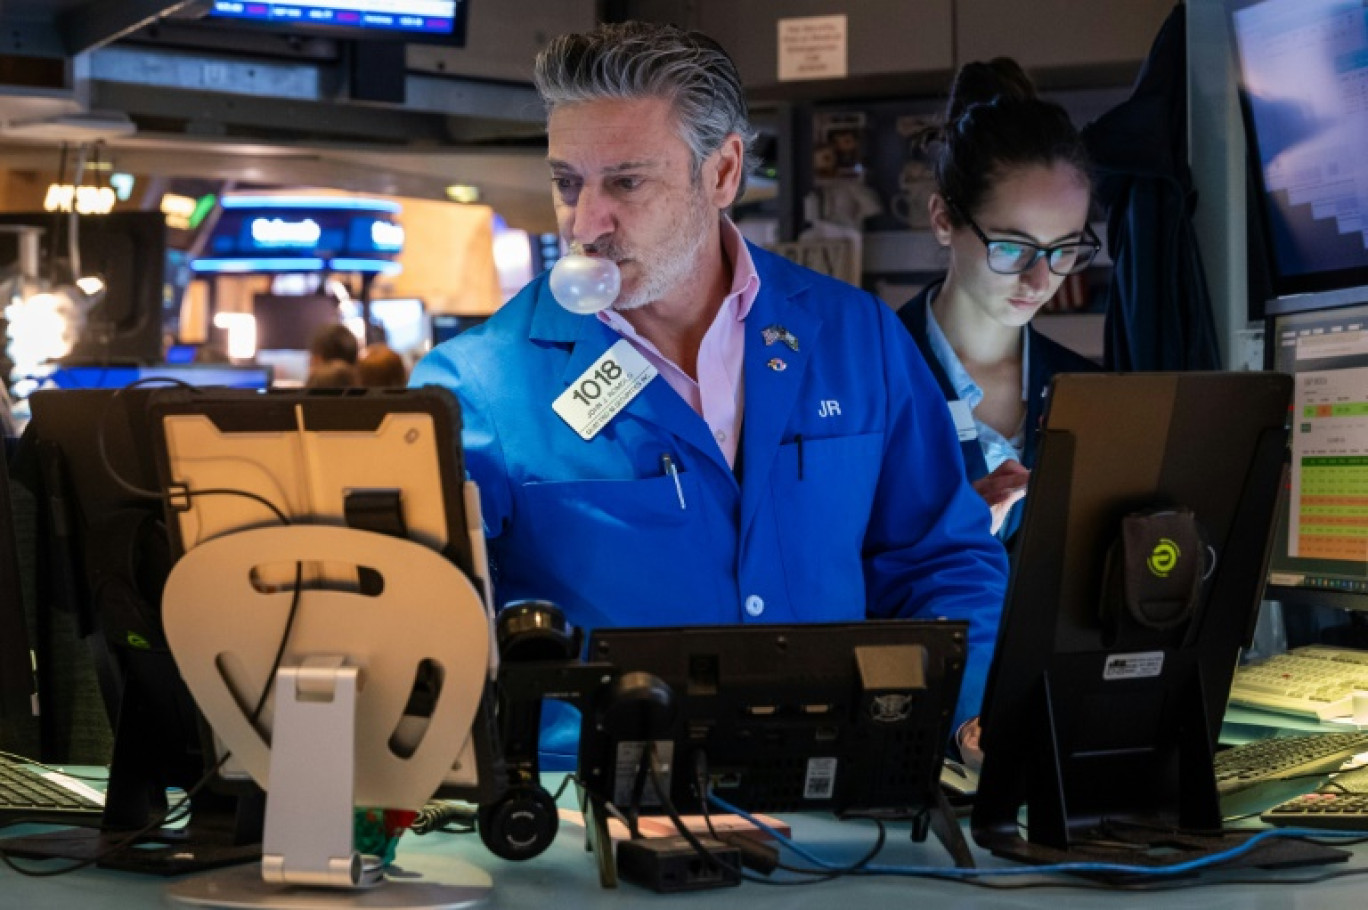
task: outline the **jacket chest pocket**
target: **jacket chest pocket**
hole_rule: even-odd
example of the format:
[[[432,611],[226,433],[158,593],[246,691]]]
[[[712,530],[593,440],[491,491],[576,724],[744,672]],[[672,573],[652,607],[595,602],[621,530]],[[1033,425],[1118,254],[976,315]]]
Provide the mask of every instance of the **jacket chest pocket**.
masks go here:
[[[862,546],[883,461],[884,434],[878,432],[840,437],[795,440],[780,446],[770,483],[789,591],[797,602],[830,606],[856,597],[863,604]]]
[[[543,571],[565,578],[620,577],[643,550],[660,552],[662,538],[677,545],[681,533],[701,507],[701,496],[691,471],[643,479],[542,482],[526,484],[521,488],[523,513],[516,519],[529,529]]]

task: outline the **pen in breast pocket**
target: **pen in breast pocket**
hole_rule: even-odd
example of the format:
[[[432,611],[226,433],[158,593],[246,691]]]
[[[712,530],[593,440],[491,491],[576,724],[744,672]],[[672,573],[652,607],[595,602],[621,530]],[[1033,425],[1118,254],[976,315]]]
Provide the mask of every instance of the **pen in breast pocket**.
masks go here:
[[[678,469],[672,457],[668,454],[662,454],[661,461],[663,471],[673,479],[676,489],[680,506],[682,510],[687,508],[679,476]]]

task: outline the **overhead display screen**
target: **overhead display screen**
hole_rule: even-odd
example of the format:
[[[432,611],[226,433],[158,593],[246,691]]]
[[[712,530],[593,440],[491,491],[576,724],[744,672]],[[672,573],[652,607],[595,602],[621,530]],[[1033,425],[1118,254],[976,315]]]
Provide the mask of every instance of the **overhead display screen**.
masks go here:
[[[288,2],[255,2],[251,0],[214,0],[211,16],[285,28],[295,27],[337,34],[351,33],[355,37],[385,37],[387,32],[396,37],[444,40],[454,44],[464,44],[464,0],[292,0]]]

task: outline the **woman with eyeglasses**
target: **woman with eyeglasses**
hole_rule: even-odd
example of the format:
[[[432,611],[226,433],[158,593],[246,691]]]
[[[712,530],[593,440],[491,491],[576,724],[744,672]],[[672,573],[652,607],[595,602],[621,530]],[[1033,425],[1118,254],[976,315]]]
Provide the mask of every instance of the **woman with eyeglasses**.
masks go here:
[[[1037,97],[1034,86],[1018,64],[1007,58],[967,64],[956,76],[943,126],[933,131],[931,150],[936,189],[928,203],[933,234],[949,252],[949,268],[943,280],[933,283],[903,306],[898,314],[916,340],[947,398],[960,436],[968,477],[992,509],[994,533],[1006,542],[1019,526],[1029,470],[1033,466],[1047,387],[1055,373],[1096,371],[1094,363],[1041,335],[1029,323],[1067,276],[1087,269],[1101,248],[1088,223],[1091,191],[1086,151],[1065,110]]]

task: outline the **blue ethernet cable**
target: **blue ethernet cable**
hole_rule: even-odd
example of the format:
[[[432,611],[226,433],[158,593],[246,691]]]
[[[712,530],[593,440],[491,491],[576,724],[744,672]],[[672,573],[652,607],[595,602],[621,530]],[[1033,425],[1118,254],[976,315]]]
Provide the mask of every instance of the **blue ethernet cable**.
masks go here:
[[[1277,837],[1304,837],[1353,839],[1368,838],[1368,831],[1294,828],[1280,828],[1259,832],[1234,848],[1169,866],[1155,867],[1103,862],[1073,862],[1048,865],[1020,866],[986,869],[965,869],[956,867],[867,865],[856,874],[877,875],[935,877],[951,879],[1002,878],[1063,873],[1118,874],[1163,877],[1178,876],[1219,865],[1248,852],[1259,843]],[[707,800],[722,811],[741,817],[816,867],[832,871],[846,871],[846,866],[820,858],[756,817],[710,792]]]

